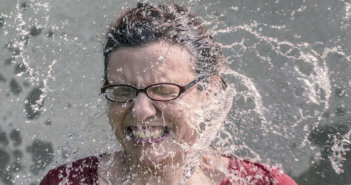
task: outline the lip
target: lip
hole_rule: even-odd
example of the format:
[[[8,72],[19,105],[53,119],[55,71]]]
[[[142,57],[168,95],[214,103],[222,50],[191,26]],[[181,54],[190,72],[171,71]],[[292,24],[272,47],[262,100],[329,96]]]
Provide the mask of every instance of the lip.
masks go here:
[[[170,130],[169,127],[165,126],[128,126],[130,127],[126,127],[125,130],[127,138],[129,137],[130,138],[126,140],[128,140],[135,145],[140,146],[146,146],[159,143],[166,139],[169,134],[170,134]],[[137,138],[133,135],[132,130],[134,129],[153,130],[161,127],[164,131],[164,132],[162,136],[157,138],[153,138],[143,139]]]

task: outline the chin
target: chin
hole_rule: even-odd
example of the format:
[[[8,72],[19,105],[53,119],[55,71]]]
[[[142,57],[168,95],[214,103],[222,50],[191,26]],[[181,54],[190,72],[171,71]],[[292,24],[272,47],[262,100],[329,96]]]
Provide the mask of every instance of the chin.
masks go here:
[[[179,151],[172,151],[163,149],[158,149],[149,146],[142,149],[136,150],[135,149],[135,148],[128,147],[124,147],[125,152],[131,157],[133,161],[142,165],[142,166],[149,167],[158,167],[171,165],[175,165],[182,162],[183,160],[184,153],[183,153]]]
[[[146,167],[153,167],[151,168],[157,167],[173,165],[178,166],[177,164],[182,163],[184,157],[185,152],[180,145],[175,142],[174,137],[170,135],[160,142],[147,143],[137,143],[129,138],[126,136],[122,138],[117,137],[122,145],[124,150],[129,157],[135,162],[140,164]]]

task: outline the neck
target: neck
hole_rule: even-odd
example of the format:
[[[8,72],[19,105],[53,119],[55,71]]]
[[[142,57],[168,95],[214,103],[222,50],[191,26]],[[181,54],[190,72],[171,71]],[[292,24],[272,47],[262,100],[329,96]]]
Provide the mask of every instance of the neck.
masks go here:
[[[184,163],[181,157],[180,157],[172,162],[174,163],[168,164],[146,165],[138,161],[134,160],[126,154],[124,154],[124,158],[125,176],[138,184],[147,184],[145,183],[154,184],[159,184],[176,185],[180,184],[181,179],[184,168]],[[141,181],[143,183],[137,183]]]

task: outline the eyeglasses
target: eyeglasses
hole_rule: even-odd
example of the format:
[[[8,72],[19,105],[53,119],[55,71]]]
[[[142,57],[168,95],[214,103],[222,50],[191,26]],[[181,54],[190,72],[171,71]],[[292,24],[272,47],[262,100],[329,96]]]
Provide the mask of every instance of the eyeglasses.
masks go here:
[[[183,93],[195,85],[202,80],[210,76],[200,76],[188,84],[184,86],[172,83],[161,83],[153,84],[141,89],[133,86],[129,85],[122,84],[108,85],[102,88],[101,89],[101,93],[105,94],[106,99],[112,102],[125,103],[131,101],[137,97],[138,93],[143,92],[152,100],[157,101],[170,101],[175,99],[179,97]]]

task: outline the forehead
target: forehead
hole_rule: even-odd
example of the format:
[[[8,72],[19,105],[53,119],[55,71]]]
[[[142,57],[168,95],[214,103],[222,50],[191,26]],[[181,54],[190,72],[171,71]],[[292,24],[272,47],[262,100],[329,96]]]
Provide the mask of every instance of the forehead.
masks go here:
[[[126,47],[120,48],[113,52],[111,54],[109,58],[109,64],[107,72],[107,79],[112,83],[128,83],[136,85],[148,85],[153,83],[166,82],[180,83],[192,81],[195,78],[193,57],[190,54],[186,48],[165,42],[158,42],[139,47]]]

